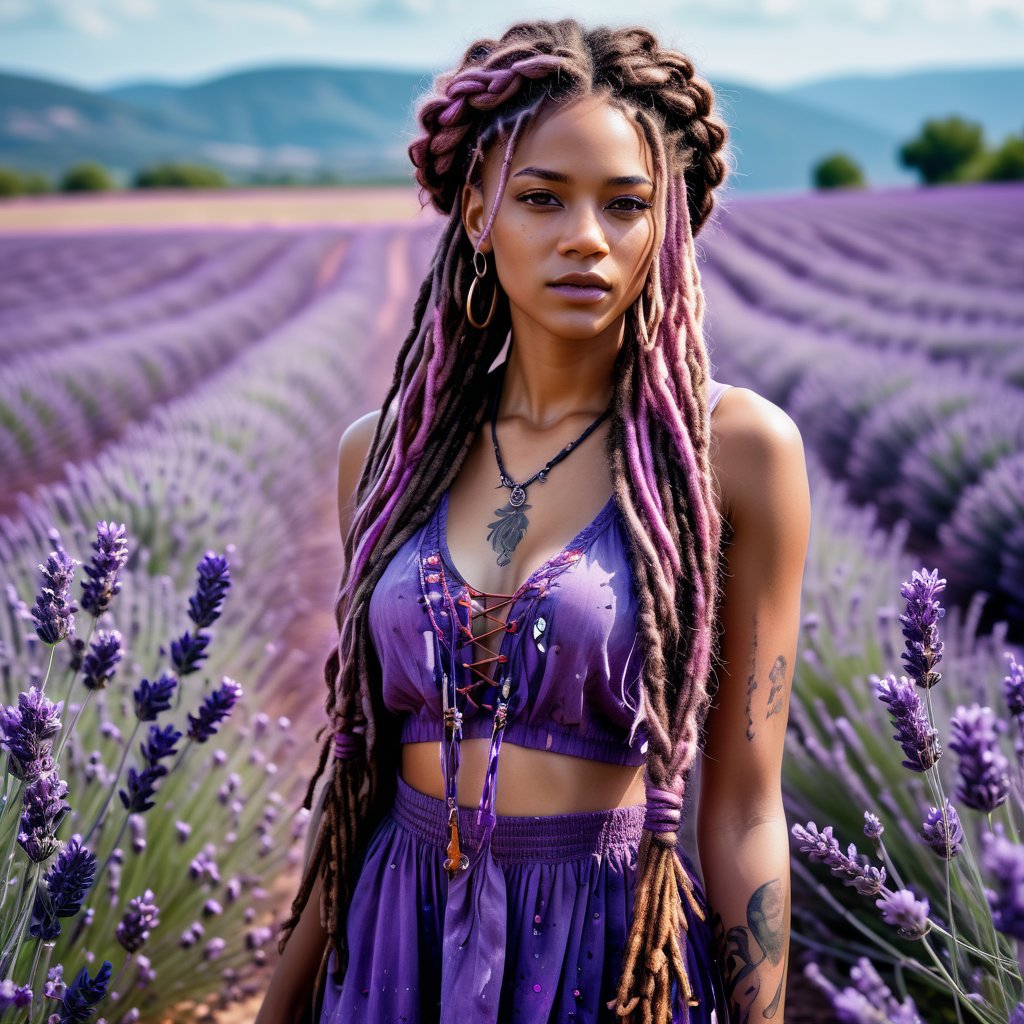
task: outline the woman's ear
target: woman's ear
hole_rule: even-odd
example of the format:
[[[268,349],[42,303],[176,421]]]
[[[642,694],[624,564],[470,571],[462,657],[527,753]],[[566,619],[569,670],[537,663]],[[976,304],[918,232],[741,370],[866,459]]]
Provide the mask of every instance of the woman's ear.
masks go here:
[[[478,186],[467,183],[463,185],[461,210],[463,226],[475,249],[483,232],[486,221],[484,215],[484,200],[482,189]],[[482,252],[487,253],[491,251],[490,238],[486,238],[480,248]]]

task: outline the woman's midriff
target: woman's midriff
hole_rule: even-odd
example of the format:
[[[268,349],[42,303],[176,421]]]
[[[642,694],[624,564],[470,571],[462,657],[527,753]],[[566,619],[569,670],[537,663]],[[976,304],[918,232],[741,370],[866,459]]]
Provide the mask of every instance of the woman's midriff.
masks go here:
[[[513,816],[561,814],[604,810],[645,803],[643,767],[619,765],[519,746],[504,739],[501,747],[495,813]],[[438,742],[403,743],[401,777],[416,790],[439,799],[444,799],[444,784],[441,772]],[[481,738],[461,740],[459,778],[459,806],[472,809],[478,806],[486,772],[489,741]]]

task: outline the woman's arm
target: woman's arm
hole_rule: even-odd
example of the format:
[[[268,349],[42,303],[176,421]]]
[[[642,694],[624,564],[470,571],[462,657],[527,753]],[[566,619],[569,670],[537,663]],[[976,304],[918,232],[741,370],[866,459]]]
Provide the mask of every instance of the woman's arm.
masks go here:
[[[318,876],[302,914],[276,966],[255,1024],[300,1024],[307,1019],[306,1012],[310,1007],[313,987],[328,937],[320,921],[322,878]],[[374,411],[359,418],[346,429],[339,444],[337,493],[339,522],[342,540],[350,529],[354,512],[354,495],[373,436],[379,412]],[[304,859],[304,871],[319,827],[326,787],[325,781],[309,822]],[[339,572],[344,570],[344,561],[342,557]]]
[[[719,687],[707,719],[697,819],[697,842],[732,1024],[783,1021],[790,924],[789,838],[782,797],[781,772],[790,690],[799,631],[801,591],[810,527],[810,499],[802,438],[796,425],[783,410],[747,389],[738,389],[716,419],[718,439],[717,472],[733,537],[726,550]]]

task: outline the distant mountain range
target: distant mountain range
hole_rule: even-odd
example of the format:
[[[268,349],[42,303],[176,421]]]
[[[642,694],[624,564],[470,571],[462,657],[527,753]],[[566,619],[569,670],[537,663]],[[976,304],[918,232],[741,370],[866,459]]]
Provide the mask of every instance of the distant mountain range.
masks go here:
[[[412,181],[406,148],[415,136],[413,113],[417,98],[429,88],[434,73],[370,68],[279,66],[243,71],[184,86],[157,82],[136,82],[96,91],[44,79],[0,72],[0,163],[56,176],[77,159],[98,159],[123,181],[140,167],[168,159],[194,160],[217,166],[238,181],[257,171],[291,171],[302,176],[326,169],[355,180]],[[878,77],[836,77],[776,91],[713,79],[722,115],[730,126],[736,170],[730,185],[738,191],[786,191],[807,189],[813,164],[838,149],[856,159],[873,185],[905,185],[917,179],[897,164],[899,142],[915,133],[926,118],[956,113],[984,124],[990,144],[1024,128],[1017,97],[1024,94],[1023,68],[959,69]]]

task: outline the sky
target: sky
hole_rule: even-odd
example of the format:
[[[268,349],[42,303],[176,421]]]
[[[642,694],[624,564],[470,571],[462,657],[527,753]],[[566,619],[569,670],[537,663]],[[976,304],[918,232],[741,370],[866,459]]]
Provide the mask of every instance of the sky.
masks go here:
[[[587,25],[645,24],[668,46],[687,52],[704,76],[775,88],[845,73],[875,74],[949,67],[1019,66],[1024,60],[1024,0],[646,0],[629,6],[631,16],[624,19],[622,0],[548,3],[505,0],[500,5],[471,0],[0,0],[0,70],[26,73],[86,87],[101,87],[145,79],[185,83],[271,63],[396,67],[435,71],[456,63],[474,38],[498,36],[513,21],[573,16]]]

